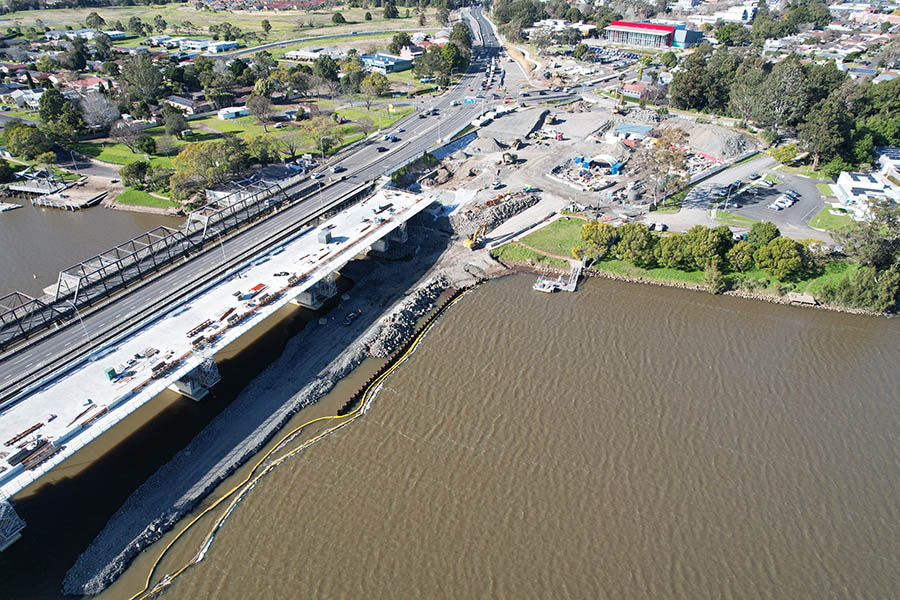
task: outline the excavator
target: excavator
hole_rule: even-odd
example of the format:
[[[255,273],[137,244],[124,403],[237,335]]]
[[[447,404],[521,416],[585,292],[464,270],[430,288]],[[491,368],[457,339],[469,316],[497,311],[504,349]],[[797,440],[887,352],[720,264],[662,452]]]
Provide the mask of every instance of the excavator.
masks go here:
[[[463,245],[467,248],[471,250],[476,250],[479,246],[483,239],[486,229],[487,225],[485,223],[474,232],[471,237],[464,240]]]

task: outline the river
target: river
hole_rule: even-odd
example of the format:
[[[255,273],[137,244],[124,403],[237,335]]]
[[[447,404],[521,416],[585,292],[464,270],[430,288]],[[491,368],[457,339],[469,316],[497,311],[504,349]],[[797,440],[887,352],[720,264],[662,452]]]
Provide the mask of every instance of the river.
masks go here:
[[[0,296],[17,291],[36,297],[40,296],[44,287],[55,284],[60,270],[76,264],[161,225],[177,228],[184,219],[151,214],[121,211],[97,207],[74,212],[32,206],[27,200],[0,198],[0,201],[21,204],[22,208],[0,213]]]
[[[846,315],[657,287],[591,280],[573,294],[542,295],[529,289],[534,278],[516,275],[481,286],[441,318],[409,361],[390,378],[365,416],[284,463],[257,485],[231,515],[203,561],[174,582],[164,597],[233,599],[289,597],[420,598],[890,598],[900,589],[900,404],[896,401],[900,382],[900,320]],[[126,598],[140,587],[157,544],[100,598]],[[200,531],[175,548],[163,571],[168,573],[196,552]]]

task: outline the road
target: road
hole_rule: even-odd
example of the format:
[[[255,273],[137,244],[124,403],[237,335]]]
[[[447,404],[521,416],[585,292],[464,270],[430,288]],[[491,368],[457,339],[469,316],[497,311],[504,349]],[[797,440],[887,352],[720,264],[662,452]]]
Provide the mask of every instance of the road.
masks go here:
[[[155,307],[157,316],[182,299],[168,297],[186,281],[199,280],[223,268],[223,256],[234,257],[253,247],[258,241],[303,221],[357,186],[391,172],[435,146],[438,139],[459,130],[477,116],[477,107],[460,103],[463,97],[471,94],[467,88],[477,88],[487,61],[498,53],[499,44],[478,8],[462,14],[476,32],[475,55],[469,70],[457,86],[435,100],[429,99],[421,108],[436,108],[439,115],[422,118],[412,115],[397,124],[390,132],[401,140],[391,143],[375,138],[362,145],[354,152],[339,161],[347,170],[341,181],[334,175],[320,179],[322,187],[308,198],[278,212],[241,233],[208,248],[202,253],[141,286],[130,289],[90,313],[81,315],[83,326],[74,321],[57,331],[0,355],[0,401],[9,399],[21,391],[23,381],[35,380],[60,371],[58,363],[64,358],[71,365],[91,349],[93,339],[112,330],[125,330],[135,318],[147,319],[146,307]],[[562,94],[547,94],[546,100],[573,97]],[[378,152],[376,147],[387,146],[387,152]],[[477,45],[479,38],[484,40],[484,46]]]

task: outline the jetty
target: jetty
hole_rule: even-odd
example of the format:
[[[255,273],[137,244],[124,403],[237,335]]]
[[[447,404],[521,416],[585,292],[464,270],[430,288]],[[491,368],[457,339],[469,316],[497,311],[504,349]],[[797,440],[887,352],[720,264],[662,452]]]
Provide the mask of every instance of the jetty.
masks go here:
[[[564,282],[561,275],[555,279],[541,275],[533,286],[534,290],[550,293],[554,292],[558,290],[572,292],[576,291],[578,281],[586,264],[586,257],[578,262],[574,262],[567,280]]]
[[[13,210],[21,207],[21,205],[13,203],[0,202],[0,213]]]
[[[32,205],[60,209],[70,211],[75,211],[93,206],[99,204],[109,193],[105,191],[85,200],[73,200],[62,194],[51,194],[39,196],[31,199]]]

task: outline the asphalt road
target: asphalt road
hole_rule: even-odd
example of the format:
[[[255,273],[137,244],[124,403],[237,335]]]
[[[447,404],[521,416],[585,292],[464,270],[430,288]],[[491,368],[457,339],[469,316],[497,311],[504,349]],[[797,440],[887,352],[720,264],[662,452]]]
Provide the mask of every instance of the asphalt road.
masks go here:
[[[198,280],[222,267],[223,257],[234,257],[251,248],[261,239],[274,235],[307,218],[357,186],[386,174],[435,146],[438,140],[460,129],[477,116],[478,105],[464,105],[462,99],[471,87],[477,89],[487,60],[498,53],[499,44],[478,8],[464,13],[464,17],[476,32],[475,58],[468,72],[457,86],[436,100],[429,99],[420,108],[436,108],[439,114],[422,119],[413,114],[391,130],[401,141],[391,143],[378,139],[367,142],[352,154],[337,161],[348,170],[339,175],[331,175],[318,180],[322,185],[319,191],[301,202],[281,210],[249,229],[206,249],[202,254],[139,287],[134,288],[85,315],[81,323],[74,321],[54,333],[12,349],[0,356],[0,399],[7,399],[19,392],[21,381],[60,372],[59,366],[49,370],[48,365],[56,363],[64,357],[70,365],[92,348],[88,339],[113,329],[125,330],[136,316],[146,320],[145,308],[156,305],[156,315],[161,314],[181,299],[160,304],[160,298],[165,298],[186,281]],[[543,100],[573,97],[560,94],[548,94]],[[377,146],[387,146],[388,152],[377,152]],[[484,39],[484,47],[478,47],[477,39]],[[459,106],[451,106],[455,99]],[[309,185],[305,181],[297,187]]]

